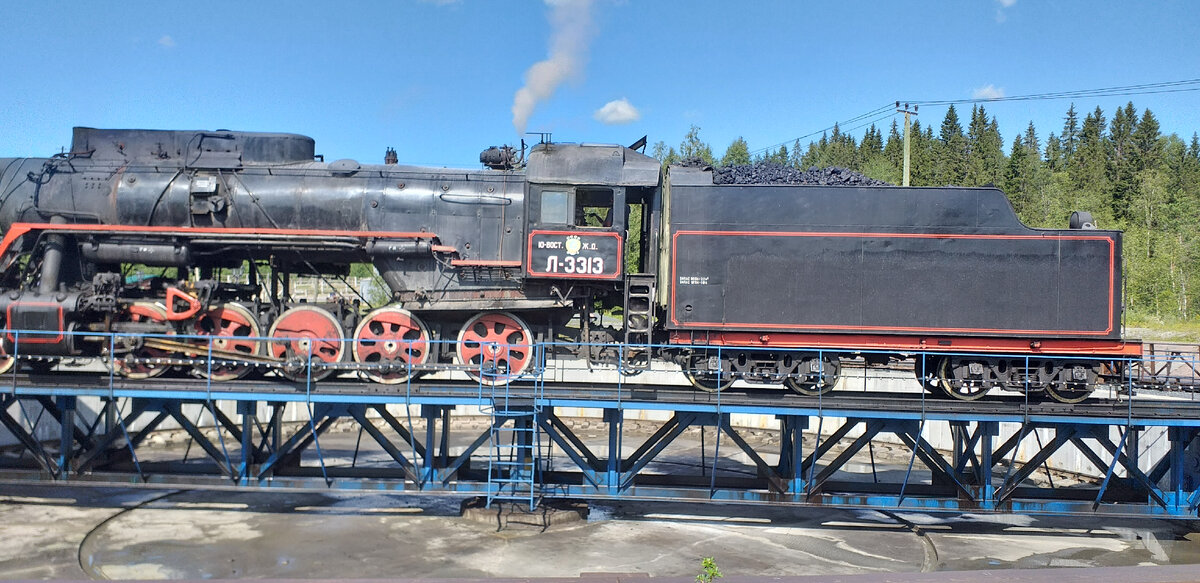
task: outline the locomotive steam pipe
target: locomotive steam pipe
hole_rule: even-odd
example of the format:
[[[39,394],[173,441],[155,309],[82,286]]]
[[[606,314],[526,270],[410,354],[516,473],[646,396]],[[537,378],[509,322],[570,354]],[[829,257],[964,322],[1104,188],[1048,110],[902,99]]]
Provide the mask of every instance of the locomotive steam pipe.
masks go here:
[[[39,288],[39,293],[43,295],[51,295],[58,289],[64,250],[65,241],[63,236],[58,234],[50,234],[46,237]],[[57,215],[50,219],[50,224],[65,224],[66,220]]]

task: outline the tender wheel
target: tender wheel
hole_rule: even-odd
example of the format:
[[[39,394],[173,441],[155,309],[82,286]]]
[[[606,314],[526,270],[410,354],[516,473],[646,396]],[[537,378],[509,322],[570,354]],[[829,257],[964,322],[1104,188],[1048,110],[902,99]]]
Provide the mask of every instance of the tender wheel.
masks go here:
[[[723,371],[719,372],[715,370],[719,363],[715,362],[717,357],[702,353],[689,355],[683,370],[685,376],[692,386],[702,391],[709,392],[720,392],[731,386],[735,379],[732,374]]]
[[[209,377],[213,380],[222,381],[234,380],[244,376],[253,370],[253,365],[237,359],[239,353],[249,356],[259,354],[261,330],[255,316],[246,308],[236,303],[228,303],[214,307],[199,315],[193,325],[195,335],[216,336],[212,343],[214,353],[210,368],[209,363],[196,364],[192,370],[203,377]],[[208,358],[207,350],[202,350],[194,355],[200,358]]]
[[[787,377],[784,382],[787,387],[800,394],[814,396],[826,394],[834,388],[840,376],[840,360],[831,354],[825,354],[819,359],[814,356],[804,358],[799,364],[795,374]]]
[[[944,395],[940,382],[940,359],[936,357],[928,356],[923,358],[919,357],[914,361],[914,374],[918,382],[926,392],[936,396]]]
[[[939,367],[939,382],[945,394],[956,399],[966,401],[974,401],[984,397],[991,388],[993,383],[970,371],[971,363],[954,360],[949,357],[944,357],[941,361]]]
[[[1095,388],[1099,373],[1098,367],[1079,364],[1066,363],[1061,369],[1056,379],[1046,384],[1045,388],[1046,394],[1056,401],[1068,404],[1080,403],[1089,397]]]
[[[714,373],[702,372],[697,372],[685,369],[684,373],[689,382],[697,389],[707,392],[719,392],[724,390],[731,386],[734,380],[731,375],[718,375]]]
[[[275,320],[268,334],[270,338],[268,349],[270,355],[285,361],[278,371],[291,381],[303,382],[309,379],[316,381],[326,378],[335,371],[331,365],[342,361],[345,350],[344,335],[340,323],[329,311],[316,306],[298,306],[285,311]],[[312,367],[309,372],[310,355]]]
[[[518,317],[506,312],[490,312],[476,315],[465,324],[460,331],[456,348],[459,363],[468,366],[467,374],[482,383],[490,385],[501,384],[517,377],[527,369],[533,359],[532,335],[528,326]]]
[[[143,379],[156,377],[171,369],[171,365],[150,362],[154,359],[163,359],[171,356],[170,351],[157,348],[145,347],[142,339],[138,337],[117,335],[114,339],[114,351],[124,354],[122,358],[114,358],[113,365],[116,372],[124,377],[134,379]],[[138,302],[133,304],[120,316],[123,321],[137,323],[163,323],[167,321],[166,308],[157,304],[146,302]]]
[[[396,307],[384,307],[373,311],[365,316],[356,329],[352,349],[354,361],[372,367],[362,370],[362,374],[372,381],[385,384],[395,384],[403,382],[410,377],[410,366],[421,365],[428,361],[430,353],[430,333],[422,321],[406,310]]]

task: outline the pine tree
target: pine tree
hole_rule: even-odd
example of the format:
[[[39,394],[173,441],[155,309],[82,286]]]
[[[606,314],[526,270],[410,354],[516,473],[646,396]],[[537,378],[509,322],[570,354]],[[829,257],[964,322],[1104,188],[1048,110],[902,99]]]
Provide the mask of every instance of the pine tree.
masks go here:
[[[1052,170],[1055,170],[1066,167],[1063,158],[1064,155],[1059,138],[1052,132],[1047,139],[1044,157],[1048,168]]]
[[[997,121],[993,118],[989,120],[983,105],[973,106],[967,134],[967,157],[965,186],[979,186],[987,184],[996,184],[1001,182],[1003,162],[1002,140],[999,134]]]
[[[1068,208],[1074,207],[1080,210],[1088,210],[1100,217],[1111,216],[1111,199],[1109,195],[1106,171],[1107,152],[1106,119],[1101,109],[1098,107],[1086,116],[1080,128],[1075,154],[1069,159],[1068,171],[1074,194],[1066,203]]]
[[[751,163],[748,145],[744,138],[739,135],[727,148],[720,162],[720,166],[741,165],[746,165]]]
[[[966,174],[966,141],[955,108],[951,104],[942,122],[939,137],[939,143],[936,147],[933,176],[933,181],[939,185],[962,185]]]
[[[923,132],[919,122],[914,122],[910,129],[912,133],[910,137],[910,183],[914,186],[930,186],[939,185],[936,176],[936,162],[941,142],[934,137],[932,126],[925,127]]]
[[[1026,150],[1032,152],[1034,156],[1040,157],[1041,149],[1036,130],[1032,121],[1030,121],[1023,137],[1023,144]]]
[[[1021,136],[1015,136],[1011,146],[1009,158],[1005,173],[1003,187],[1019,217],[1025,217],[1029,211],[1029,195],[1026,175],[1028,168],[1027,160],[1028,152]]]
[[[1134,153],[1133,135],[1136,130],[1137,113],[1131,101],[1126,107],[1116,109],[1109,129],[1108,152],[1106,159],[1106,171],[1111,194],[1113,215],[1119,221],[1129,219],[1129,209],[1131,202],[1136,196],[1137,185],[1136,170],[1133,159]]]
[[[857,170],[870,177],[897,185],[902,182],[901,168],[892,162],[885,154],[885,150],[883,134],[873,123],[866,131],[859,145],[857,154],[858,166]]]
[[[798,168],[804,169],[816,167],[820,157],[816,142],[810,141],[804,153],[799,160]]]
[[[839,125],[835,123],[828,141],[827,157],[824,161],[826,166],[834,166],[857,170],[859,166],[857,156],[858,145],[853,137],[841,131]]]
[[[903,138],[898,129],[897,121],[893,119],[887,140],[883,150],[884,155],[892,165],[902,169],[903,163]]]
[[[867,130],[859,146],[860,155],[865,158],[877,154],[882,154],[883,150],[883,142],[882,135],[873,123]]]
[[[1163,145],[1161,141],[1159,122],[1150,110],[1146,108],[1131,137],[1133,151],[1131,157],[1136,171],[1159,166],[1163,160]]]
[[[1075,152],[1079,135],[1078,117],[1073,102],[1067,112],[1062,133],[1059,139],[1062,147],[1062,152],[1066,162],[1069,163]]]

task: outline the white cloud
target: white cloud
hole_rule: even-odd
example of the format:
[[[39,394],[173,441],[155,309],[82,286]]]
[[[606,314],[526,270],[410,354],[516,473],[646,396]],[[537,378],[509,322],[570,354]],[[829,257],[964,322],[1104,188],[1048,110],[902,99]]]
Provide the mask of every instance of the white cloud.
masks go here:
[[[598,121],[607,125],[618,125],[631,123],[640,119],[640,112],[625,98],[620,98],[622,99],[610,101],[594,112],[593,117]]]
[[[157,41],[159,45],[165,48],[172,48],[176,46],[176,42],[172,37],[168,35],[164,35]]]
[[[995,0],[999,7],[996,11],[996,22],[1002,24],[1008,19],[1005,10],[1014,6],[1017,2],[1017,0]]]
[[[998,88],[991,84],[974,89],[971,96],[975,99],[994,99],[1003,98],[1005,95],[1003,88]]]

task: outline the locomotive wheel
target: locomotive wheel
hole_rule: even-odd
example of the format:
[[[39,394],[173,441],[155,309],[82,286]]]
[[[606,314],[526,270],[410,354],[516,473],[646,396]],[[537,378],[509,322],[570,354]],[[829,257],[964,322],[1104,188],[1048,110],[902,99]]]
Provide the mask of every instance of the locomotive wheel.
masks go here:
[[[379,367],[362,370],[362,374],[372,381],[385,384],[395,384],[403,382],[410,377],[410,367],[427,363],[430,352],[430,334],[424,323],[409,311],[396,307],[384,307],[373,311],[365,316],[355,330],[352,352],[355,362]]]
[[[116,336],[114,340],[115,349],[124,349],[125,358],[115,358],[112,362],[116,372],[124,377],[132,379],[143,379],[156,377],[171,369],[171,365],[148,362],[149,360],[166,358],[171,355],[169,351],[157,348],[149,348],[141,345],[138,339],[127,336]],[[120,317],[127,322],[143,322],[162,323],[167,321],[166,309],[158,304],[147,302],[138,302],[129,306]]]
[[[950,357],[941,358],[939,369],[939,382],[945,394],[953,398],[964,401],[975,401],[985,396],[991,387],[993,383],[980,379],[972,379],[967,372],[966,362],[954,367]]]
[[[477,314],[465,324],[460,331],[456,348],[459,363],[468,366],[467,374],[479,382],[489,385],[501,384],[517,377],[527,369],[533,358],[530,329],[519,317],[506,312],[491,312]]]
[[[1093,367],[1084,367],[1084,379],[1068,378],[1074,367],[1068,364],[1057,376],[1054,380],[1046,384],[1045,389],[1046,394],[1059,403],[1073,404],[1080,403],[1088,398],[1095,388],[1099,371]]]
[[[285,311],[273,323],[268,335],[271,339],[267,349],[271,356],[287,361],[279,368],[280,374],[292,381],[303,382],[309,379],[316,381],[326,378],[335,371],[332,367],[314,366],[309,370],[309,364],[334,364],[342,361],[345,351],[344,335],[340,323],[329,311],[316,306],[298,306]]]
[[[211,342],[214,349],[252,355],[259,355],[261,330],[256,318],[247,308],[235,303],[225,303],[209,309],[198,316],[194,323],[193,330],[196,335],[217,337]],[[228,381],[241,378],[253,370],[253,365],[233,360],[228,357],[214,356],[210,367],[208,362],[195,365],[193,369],[198,375],[220,381]],[[195,354],[201,358],[207,358],[207,351],[200,351]]]
[[[819,360],[813,357],[806,358],[801,361],[794,376],[788,376],[783,383],[792,390],[802,395],[815,396],[826,394],[834,388],[840,376],[840,360],[827,353]],[[812,369],[816,364],[816,370]]]

